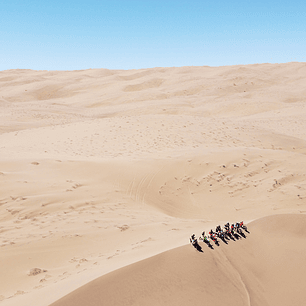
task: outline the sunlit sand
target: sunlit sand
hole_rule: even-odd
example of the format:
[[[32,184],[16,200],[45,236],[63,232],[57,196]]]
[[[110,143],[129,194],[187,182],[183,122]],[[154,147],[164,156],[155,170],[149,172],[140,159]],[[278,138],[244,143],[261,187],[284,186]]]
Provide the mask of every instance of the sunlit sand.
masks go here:
[[[302,305],[305,300],[306,270],[305,260],[306,242],[306,63],[289,63],[239,66],[163,68],[136,70],[108,70],[104,69],[61,72],[54,71],[10,70],[0,72],[0,262],[0,305],[70,305],[203,305],[203,301],[210,305]],[[249,226],[245,237],[210,249],[201,241],[202,252],[197,252],[189,243],[190,234],[198,236],[220,224],[243,221]]]

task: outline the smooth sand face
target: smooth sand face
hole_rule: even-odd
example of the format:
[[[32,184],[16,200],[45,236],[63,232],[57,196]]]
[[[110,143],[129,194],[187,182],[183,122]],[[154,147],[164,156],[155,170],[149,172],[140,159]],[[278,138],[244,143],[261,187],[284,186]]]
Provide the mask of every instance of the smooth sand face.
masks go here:
[[[305,300],[306,265],[304,263],[306,248],[306,232],[305,227],[306,215],[276,215],[259,219],[249,224],[248,230],[238,241],[231,240],[209,249],[203,242],[199,243],[204,252],[200,253],[188,245],[171,250],[120,269],[99,278],[91,282],[54,303],[52,306],[111,305],[233,305],[259,305],[263,306],[274,305],[303,305]],[[289,251],[292,255],[288,256]]]
[[[185,245],[193,231],[196,235],[219,224],[243,220],[247,222],[267,216],[279,214],[293,214],[304,215],[306,211],[306,99],[306,63],[290,63],[277,65],[270,64],[211,68],[203,67],[161,68],[123,71],[95,70],[60,72],[13,70],[0,72],[0,216],[1,220],[0,229],[0,303],[4,305],[48,305],[88,282],[115,270],[168,250],[176,254],[175,248]],[[254,265],[253,273],[258,274],[259,260],[249,261],[242,272],[250,275],[250,265]],[[261,236],[255,232],[244,240],[255,248]],[[181,256],[200,256],[189,246],[182,248]],[[261,296],[274,305],[275,301],[266,293]],[[240,241],[231,245],[232,252],[242,245]],[[282,257],[292,256],[290,249],[285,248]],[[257,286],[263,286],[267,280],[259,277]],[[294,269],[297,280],[302,276]],[[243,305],[244,290],[240,300]]]

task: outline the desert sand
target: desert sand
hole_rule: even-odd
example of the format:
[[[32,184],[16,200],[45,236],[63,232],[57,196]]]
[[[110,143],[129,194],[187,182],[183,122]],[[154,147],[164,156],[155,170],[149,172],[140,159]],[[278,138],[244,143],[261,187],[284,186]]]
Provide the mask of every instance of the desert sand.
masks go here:
[[[9,70],[0,72],[0,279],[0,306],[23,305],[57,306],[84,305],[201,305],[225,305],[302,305],[306,298],[306,261],[306,63],[288,63],[239,66],[162,68],[135,70],[94,69],[79,71],[53,71]],[[197,236],[217,225],[242,220],[249,226],[245,238],[210,248],[200,241],[203,252],[197,252],[189,243],[189,237],[193,232]]]

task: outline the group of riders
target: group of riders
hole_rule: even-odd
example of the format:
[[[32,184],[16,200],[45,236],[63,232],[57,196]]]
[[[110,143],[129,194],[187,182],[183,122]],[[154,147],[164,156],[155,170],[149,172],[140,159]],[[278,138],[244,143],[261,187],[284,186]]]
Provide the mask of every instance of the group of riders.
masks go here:
[[[210,241],[212,241],[216,244],[219,245],[218,238],[227,243],[226,240],[234,239],[233,240],[242,237],[240,236],[245,237],[243,230],[247,232],[247,228],[246,225],[244,225],[243,221],[231,224],[229,222],[225,224],[223,228],[222,229],[220,225],[219,224],[213,232],[212,228],[206,236],[206,234],[204,230],[200,238],[199,236],[199,240],[201,240],[205,243],[210,247],[212,247],[212,245]],[[198,246],[198,241],[194,233],[190,238],[190,242],[192,245],[198,249],[199,245]]]

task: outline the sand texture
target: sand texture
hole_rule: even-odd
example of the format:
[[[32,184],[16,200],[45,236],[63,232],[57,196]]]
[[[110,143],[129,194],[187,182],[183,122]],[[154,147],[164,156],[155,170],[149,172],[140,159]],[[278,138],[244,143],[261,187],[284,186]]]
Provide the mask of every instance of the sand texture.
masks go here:
[[[229,241],[227,245],[223,244],[209,251],[203,242],[199,244],[203,247],[203,253],[197,252],[189,246],[182,246],[120,269],[95,280],[56,302],[51,306],[112,305],[224,305],[262,305],[303,305],[305,300],[306,265],[301,263],[305,260],[306,248],[306,215],[277,215],[263,218],[250,223],[246,237],[235,241]],[[288,253],[292,254],[288,261]]]
[[[0,73],[0,305],[78,306],[109,305],[201,305],[259,305],[268,306],[302,305],[306,299],[306,229],[306,63],[289,63],[239,66],[162,68],[131,70],[38,71],[28,70],[7,70]],[[242,221],[248,225],[249,232],[242,238],[210,249],[201,241],[202,252],[197,252],[189,243],[189,236],[194,233],[198,236],[219,224]]]

